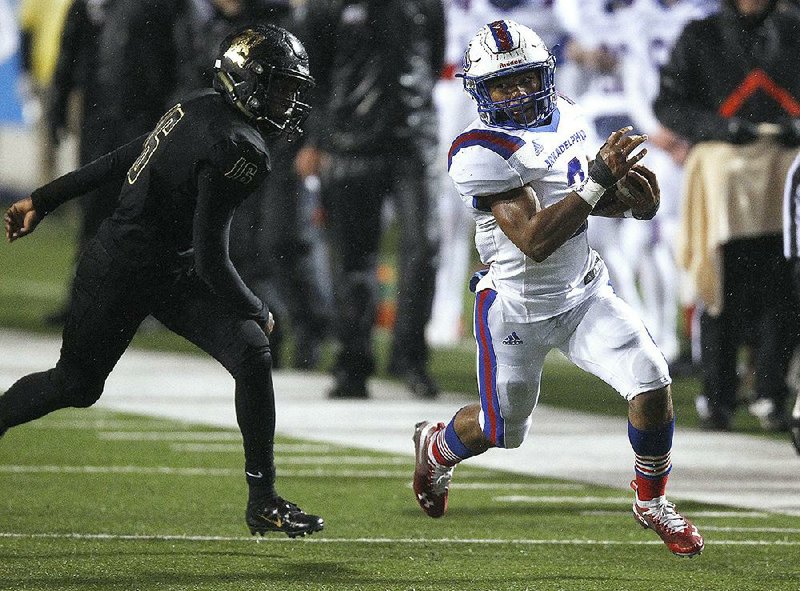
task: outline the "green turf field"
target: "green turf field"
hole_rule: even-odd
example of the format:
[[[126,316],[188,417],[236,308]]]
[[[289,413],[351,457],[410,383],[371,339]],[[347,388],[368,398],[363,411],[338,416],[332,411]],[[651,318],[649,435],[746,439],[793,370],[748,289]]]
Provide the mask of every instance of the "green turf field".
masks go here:
[[[280,493],[326,519],[325,531],[295,541],[276,534],[257,543],[243,524],[244,493],[239,433],[91,409],[62,411],[8,433],[0,446],[0,589],[74,590],[267,590],[596,590],[687,589],[710,590],[797,590],[800,585],[800,519],[684,502],[679,506],[702,530],[708,543],[703,555],[690,560],[673,557],[653,533],[640,528],[630,516],[630,491],[546,480],[461,466],[456,471],[448,515],[438,521],[419,511],[410,488],[413,457],[384,455],[329,445],[280,439],[276,450]]]

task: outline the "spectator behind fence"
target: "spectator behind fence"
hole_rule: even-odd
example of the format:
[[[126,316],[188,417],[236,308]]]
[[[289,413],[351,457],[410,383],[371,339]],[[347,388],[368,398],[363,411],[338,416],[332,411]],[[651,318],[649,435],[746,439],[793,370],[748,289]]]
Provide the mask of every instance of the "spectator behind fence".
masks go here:
[[[282,343],[288,326],[293,336],[292,365],[304,369],[315,367],[320,361],[321,345],[325,337],[328,313],[323,284],[312,258],[313,228],[310,209],[304,200],[308,198],[292,169],[292,164],[298,148],[298,141],[269,141],[274,171],[258,190],[269,198],[245,200],[236,211],[231,226],[231,259],[248,286],[263,300],[267,302],[276,319],[276,328],[270,336],[274,368],[283,366]],[[288,2],[277,0],[191,0],[177,20],[174,33],[177,52],[182,58],[178,65],[176,97],[180,98],[210,83],[214,61],[220,42],[231,32],[249,23],[273,23],[293,30],[293,12]]]
[[[737,351],[752,333],[755,358],[754,384],[756,399],[751,408],[766,429],[786,429],[786,369],[792,345],[789,272],[782,253],[781,205],[784,179],[800,140],[800,19],[795,11],[780,8],[775,0],[727,0],[717,14],[687,25],[662,72],[655,112],[662,124],[695,144],[686,163],[686,185],[679,260],[692,277],[705,308],[701,320],[701,360],[703,368],[703,395],[698,406],[704,426],[711,429],[728,430],[737,404]]]
[[[377,300],[376,266],[382,234],[382,209],[386,198],[391,194],[399,228],[397,311],[388,371],[402,378],[417,397],[436,397],[438,389],[427,371],[428,349],[424,332],[431,313],[438,243],[435,199],[437,122],[433,102],[433,88],[443,64],[444,42],[444,12],[440,0],[369,0],[358,3],[309,0],[304,5],[300,35],[308,50],[317,85],[307,139],[296,160],[297,172],[304,177],[319,175],[332,252],[337,305],[334,331],[340,346],[334,372],[336,383],[330,395],[336,398],[368,398],[366,380],[375,370],[372,336]]]

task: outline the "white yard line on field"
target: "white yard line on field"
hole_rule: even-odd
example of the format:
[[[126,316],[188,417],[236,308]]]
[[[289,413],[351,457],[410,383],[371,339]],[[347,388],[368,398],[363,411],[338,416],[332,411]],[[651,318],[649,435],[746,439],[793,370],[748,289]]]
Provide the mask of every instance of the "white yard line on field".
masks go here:
[[[692,511],[690,517],[701,518],[754,518],[763,519],[769,517],[769,513],[759,512],[737,511]],[[627,515],[629,511],[609,510],[592,510],[588,511],[582,511],[578,514],[585,516],[610,516]]]
[[[0,465],[0,473],[32,474],[37,473],[92,474],[137,474],[156,475],[238,477],[244,473],[239,469],[217,468],[154,466],[67,466],[45,465]],[[354,470],[316,469],[298,470],[277,468],[277,475],[281,477],[328,478],[370,478],[410,480],[413,474],[408,470]],[[490,477],[492,475],[463,471],[464,476],[470,478]]]
[[[540,503],[563,504],[585,503],[590,504],[614,504],[625,503],[630,504],[632,501],[632,497],[622,497],[574,496],[540,496],[518,495],[511,495],[507,496],[500,496],[492,498],[494,502],[507,503]]]
[[[659,540],[601,540],[579,539],[490,539],[418,538],[332,538],[312,537],[295,540],[284,537],[263,537],[255,540],[261,543],[306,543],[329,544],[397,544],[422,545],[427,544],[466,545],[560,545],[592,546],[615,545],[622,546],[659,545],[664,543]],[[253,537],[236,536],[158,535],[126,534],[38,533],[29,534],[9,532],[0,532],[0,538],[23,539],[68,539],[86,541],[129,541],[246,542],[253,543]],[[800,546],[800,541],[774,540],[714,540],[706,542],[706,546],[729,545],[758,546]]]

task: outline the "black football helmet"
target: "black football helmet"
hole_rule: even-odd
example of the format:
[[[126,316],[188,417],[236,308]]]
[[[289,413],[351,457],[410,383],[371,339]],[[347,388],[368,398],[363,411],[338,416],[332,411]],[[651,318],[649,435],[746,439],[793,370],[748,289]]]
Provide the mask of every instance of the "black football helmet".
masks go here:
[[[260,24],[246,27],[229,35],[221,44],[214,68],[214,88],[224,96],[264,133],[284,133],[292,137],[302,134],[301,126],[309,114],[310,106],[301,99],[306,91],[315,84],[310,72],[308,56],[301,42],[290,32],[278,26],[270,24]]]

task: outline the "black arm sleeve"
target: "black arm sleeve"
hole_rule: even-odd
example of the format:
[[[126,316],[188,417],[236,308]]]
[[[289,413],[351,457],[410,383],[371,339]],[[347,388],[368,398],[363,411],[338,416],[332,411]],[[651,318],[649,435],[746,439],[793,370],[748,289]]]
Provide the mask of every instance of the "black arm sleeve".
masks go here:
[[[229,255],[229,237],[230,225],[235,206],[226,196],[230,193],[230,185],[219,171],[209,167],[200,172],[198,180],[198,194],[193,229],[193,241],[195,252],[195,264],[198,275],[211,289],[215,294],[228,301],[246,317],[256,320],[262,327],[266,325],[268,318],[268,308],[245,284],[231,262]]]
[[[121,182],[128,170],[142,151],[143,144],[149,135],[145,134],[78,169],[58,178],[34,191],[31,196],[35,210],[41,217],[54,210],[60,205],[71,199],[89,192],[103,185],[108,182],[117,181]]]

